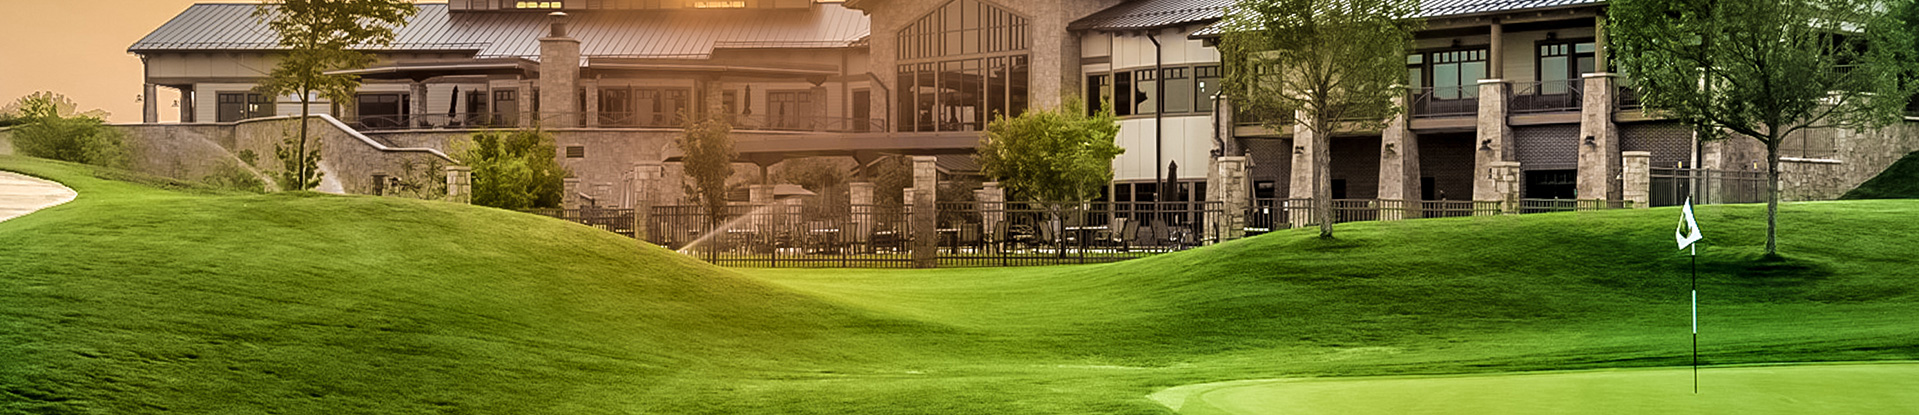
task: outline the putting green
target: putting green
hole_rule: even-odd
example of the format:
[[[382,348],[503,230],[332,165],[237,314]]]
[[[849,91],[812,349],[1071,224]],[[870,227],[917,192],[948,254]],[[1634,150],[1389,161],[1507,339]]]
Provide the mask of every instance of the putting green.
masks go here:
[[[1678,368],[1534,373],[1468,376],[1285,379],[1230,382],[1182,386],[1154,394],[1153,399],[1188,415],[1257,414],[1317,415],[1322,414],[1598,414],[1647,413],[1720,414],[1789,414],[1836,413],[1919,414],[1919,363],[1905,362],[1886,364],[1838,364],[1718,367],[1699,370],[1699,394],[1692,394],[1692,369]]]

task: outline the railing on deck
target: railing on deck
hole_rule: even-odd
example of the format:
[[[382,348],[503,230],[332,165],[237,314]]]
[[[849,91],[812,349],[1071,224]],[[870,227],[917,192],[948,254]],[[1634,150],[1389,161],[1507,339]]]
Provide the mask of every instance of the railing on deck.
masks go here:
[[[1516,84],[1510,103],[1510,112],[1514,114],[1528,114],[1562,112],[1580,112],[1583,105],[1583,84],[1577,80],[1558,80]]]
[[[545,112],[536,114],[534,122],[522,122],[522,114],[516,113],[368,115],[349,117],[346,121],[350,126],[363,131],[427,129],[512,128],[537,125],[547,128],[678,128],[684,125],[680,117],[671,115],[603,112],[597,113],[582,112],[572,113]],[[885,132],[887,127],[885,119],[812,116],[730,115],[723,117],[737,130],[762,131],[868,132]]]
[[[1474,86],[1453,86],[1451,87],[1428,87],[1416,89],[1412,101],[1412,115],[1416,118],[1424,118],[1466,116],[1472,116],[1478,113],[1478,88]]]
[[[1679,205],[1690,198],[1695,204],[1718,203],[1756,203],[1766,201],[1767,191],[1766,173],[1762,171],[1738,171],[1698,169],[1653,168],[1650,172],[1651,178],[1649,204],[1654,207]]]

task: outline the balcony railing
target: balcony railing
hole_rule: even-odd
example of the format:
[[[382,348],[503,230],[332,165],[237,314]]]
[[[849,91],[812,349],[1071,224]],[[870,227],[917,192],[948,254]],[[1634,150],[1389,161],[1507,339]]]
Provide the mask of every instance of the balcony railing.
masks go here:
[[[1575,80],[1556,80],[1517,84],[1510,103],[1510,112],[1514,114],[1530,114],[1564,112],[1580,112],[1583,104],[1582,82]]]
[[[1620,110],[1637,110],[1643,107],[1638,93],[1630,83],[1624,81],[1616,83],[1615,91],[1616,108]]]
[[[441,114],[366,115],[348,118],[347,122],[355,128],[364,131],[378,131],[424,129],[461,129],[510,128],[537,125],[547,128],[677,128],[683,125],[681,117],[672,116],[637,115],[630,113],[566,113],[544,112],[537,114],[537,122],[522,122],[520,113]],[[735,130],[762,131],[865,132],[887,132],[886,120],[869,118],[749,115],[731,115],[726,117]],[[596,123],[586,123],[590,119],[595,119]]]
[[[1416,90],[1412,100],[1412,114],[1414,118],[1432,118],[1439,117],[1472,116],[1477,113],[1478,105],[1478,86],[1453,86],[1451,87],[1427,87]]]

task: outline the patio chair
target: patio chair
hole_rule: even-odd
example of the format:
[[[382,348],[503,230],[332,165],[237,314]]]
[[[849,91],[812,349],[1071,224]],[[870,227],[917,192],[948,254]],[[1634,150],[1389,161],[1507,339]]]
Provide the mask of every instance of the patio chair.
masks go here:
[[[1136,240],[1139,229],[1139,222],[1129,220],[1124,222],[1122,228],[1119,232],[1117,240],[1121,252],[1126,252],[1130,251],[1130,245],[1132,241]]]

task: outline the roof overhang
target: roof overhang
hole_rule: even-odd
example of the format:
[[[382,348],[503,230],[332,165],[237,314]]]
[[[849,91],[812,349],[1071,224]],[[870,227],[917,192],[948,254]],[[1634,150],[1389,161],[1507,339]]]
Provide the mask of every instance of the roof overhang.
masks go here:
[[[598,71],[634,71],[720,74],[754,76],[814,78],[840,76],[841,72],[838,68],[821,65],[764,63],[717,63],[682,60],[656,60],[625,58],[594,58],[588,57],[586,68]]]
[[[494,58],[470,60],[400,63],[386,66],[325,72],[326,75],[357,75],[364,79],[403,79],[422,80],[444,76],[471,75],[518,74],[538,72],[539,66],[537,62],[522,58]]]

